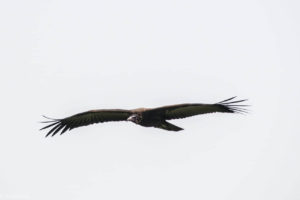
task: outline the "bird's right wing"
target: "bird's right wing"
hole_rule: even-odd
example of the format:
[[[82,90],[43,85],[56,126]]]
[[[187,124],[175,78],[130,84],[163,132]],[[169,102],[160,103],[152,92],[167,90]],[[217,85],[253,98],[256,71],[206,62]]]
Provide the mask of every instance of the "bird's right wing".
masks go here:
[[[61,130],[60,134],[62,134],[68,130],[79,127],[84,126],[90,125],[96,123],[112,121],[125,121],[132,114],[131,111],[127,110],[115,109],[104,109],[100,110],[93,110],[81,113],[62,119],[55,119],[47,118],[51,120],[43,123],[51,123],[39,130],[41,130],[52,127],[48,133],[47,133],[46,137],[50,135],[54,136],[56,134]]]
[[[171,105],[152,109],[148,111],[154,114],[160,115],[162,116],[167,120],[183,118],[189,117],[201,114],[213,113],[215,112],[236,113],[244,113],[248,111],[242,107],[244,106],[248,106],[249,105],[245,105],[237,104],[245,101],[247,100],[242,100],[232,101],[230,101],[236,97],[232,97],[232,98],[227,99],[218,103],[212,104],[203,104],[199,103],[191,104],[183,104]]]

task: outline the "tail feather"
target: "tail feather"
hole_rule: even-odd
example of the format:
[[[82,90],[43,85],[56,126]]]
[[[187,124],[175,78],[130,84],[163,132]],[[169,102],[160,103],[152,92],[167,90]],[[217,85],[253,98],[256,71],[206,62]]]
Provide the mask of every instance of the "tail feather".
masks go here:
[[[176,126],[175,125],[165,121],[163,122],[157,126],[155,127],[157,128],[166,129],[164,130],[173,131],[179,131],[183,130],[183,128]]]

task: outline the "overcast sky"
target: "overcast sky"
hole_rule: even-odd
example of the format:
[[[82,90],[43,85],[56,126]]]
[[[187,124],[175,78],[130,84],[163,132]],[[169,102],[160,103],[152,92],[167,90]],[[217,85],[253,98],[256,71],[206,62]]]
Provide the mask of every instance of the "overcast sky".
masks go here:
[[[300,45],[300,2],[295,0],[229,1],[158,0],[146,1],[130,0],[92,1],[44,0],[13,0],[0,2],[0,66],[1,116],[0,141],[0,200],[104,199],[143,199],[147,200],[184,199],[195,200],[204,199],[251,200],[255,199],[292,200],[300,199],[300,133],[299,129],[300,93],[299,87]],[[61,136],[45,139],[46,132],[39,131],[43,115],[55,118],[62,118],[87,110],[101,108],[123,108],[152,107],[181,103],[214,103],[233,96],[249,99],[250,111],[249,115],[227,114],[212,114],[171,121],[186,130],[179,132],[170,132],[153,128],[146,128],[127,122],[97,124],[72,130]]]

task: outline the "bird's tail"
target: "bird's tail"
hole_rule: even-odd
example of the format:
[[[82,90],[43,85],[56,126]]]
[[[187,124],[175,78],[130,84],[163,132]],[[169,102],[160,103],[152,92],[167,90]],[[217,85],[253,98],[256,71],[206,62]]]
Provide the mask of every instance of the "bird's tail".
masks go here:
[[[179,131],[183,130],[183,128],[176,126],[175,125],[165,121],[163,122],[157,126],[155,127],[157,128],[166,129],[164,130],[173,131]]]

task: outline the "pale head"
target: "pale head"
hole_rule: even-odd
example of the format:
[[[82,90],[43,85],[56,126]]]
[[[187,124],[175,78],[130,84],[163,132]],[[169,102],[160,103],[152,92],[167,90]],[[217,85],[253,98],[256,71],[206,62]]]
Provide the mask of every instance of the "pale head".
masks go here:
[[[137,124],[139,124],[140,123],[142,119],[141,115],[137,114],[133,114],[127,118],[127,121],[131,121]]]

